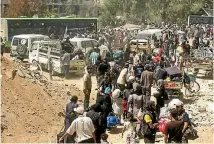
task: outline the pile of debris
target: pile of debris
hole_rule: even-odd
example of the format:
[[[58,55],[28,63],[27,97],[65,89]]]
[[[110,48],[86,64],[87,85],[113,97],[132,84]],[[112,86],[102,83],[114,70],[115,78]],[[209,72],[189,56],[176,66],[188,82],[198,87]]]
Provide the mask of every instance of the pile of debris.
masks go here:
[[[54,83],[49,82],[45,84],[43,89],[46,93],[47,92],[48,95],[52,97],[53,96],[57,96],[57,98],[61,98],[67,100],[71,99],[70,98],[70,97],[67,96],[72,94],[70,93],[77,95],[82,95],[82,94],[81,90],[78,89],[74,86],[76,85],[70,85],[64,84],[66,85]]]
[[[81,96],[82,94],[81,90],[77,89],[74,84],[70,85],[66,85],[68,84],[63,85],[63,84],[49,82],[47,78],[43,75],[43,72],[41,66],[37,63],[30,64],[21,62],[22,61],[15,61],[14,67],[12,73],[12,79],[14,79],[16,75],[17,75],[28,80],[34,82],[32,83],[37,83],[41,86],[42,86],[44,91],[50,96],[53,98],[62,98],[66,100],[71,98],[69,97],[67,96],[74,93],[75,94]],[[80,99],[81,101],[81,98]]]
[[[19,77],[25,78],[32,81],[32,82],[36,82],[40,84],[45,83],[47,82],[47,78],[43,76],[43,72],[41,67],[37,62],[31,63],[33,64],[25,63],[24,63],[18,60],[15,60],[14,67],[15,67],[12,71],[12,79],[14,79],[16,75],[21,76]]]
[[[199,100],[201,101],[194,102],[194,104],[185,104],[185,109],[192,121],[194,123],[199,126],[211,126],[213,122],[214,108],[213,100],[212,98],[214,97],[210,96],[207,96],[207,97],[205,101]]]

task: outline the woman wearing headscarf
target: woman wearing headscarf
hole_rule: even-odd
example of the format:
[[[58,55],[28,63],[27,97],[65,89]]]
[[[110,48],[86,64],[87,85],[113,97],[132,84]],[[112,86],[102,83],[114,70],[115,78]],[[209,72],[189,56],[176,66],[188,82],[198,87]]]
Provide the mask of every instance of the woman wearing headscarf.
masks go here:
[[[104,129],[108,128],[107,127],[107,118],[110,112],[111,113],[113,111],[112,106],[111,97],[107,94],[106,93],[103,97],[103,100],[99,102],[101,104],[102,114],[101,112],[102,118],[105,120],[103,121]]]
[[[166,92],[165,93],[164,82],[163,80],[158,80],[156,92],[153,93],[153,94],[156,99],[156,111],[157,119],[159,119],[160,111],[161,108],[164,107],[165,100],[168,100],[168,96]]]
[[[110,87],[106,87],[103,93],[105,94],[101,94],[97,95],[96,103],[100,103],[98,104],[103,105],[105,96],[111,97],[110,96],[111,92],[111,88]]]
[[[139,111],[143,104],[143,100],[142,89],[140,85],[136,83],[134,86],[133,84],[134,94],[130,95],[128,99],[129,111],[131,113],[133,113],[134,117],[137,117],[137,115]]]
[[[122,107],[122,99],[123,101],[122,97],[119,96],[121,96],[121,92],[120,89],[116,89],[112,94],[112,107],[115,114],[118,118],[120,121],[121,123],[122,109],[121,110]]]
[[[98,143],[102,142],[100,141],[101,139],[101,134],[104,133],[105,133],[105,128],[104,130],[103,122],[105,121],[102,117],[101,113],[102,113],[101,105],[97,103],[93,105],[92,105],[89,112],[86,113],[86,116],[91,118],[94,125],[95,129],[96,142]]]

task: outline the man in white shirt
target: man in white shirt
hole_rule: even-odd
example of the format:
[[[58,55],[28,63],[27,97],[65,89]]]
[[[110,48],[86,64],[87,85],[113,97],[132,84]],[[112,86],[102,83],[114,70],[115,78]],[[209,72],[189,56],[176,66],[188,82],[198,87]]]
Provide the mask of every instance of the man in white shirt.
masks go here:
[[[128,72],[128,66],[126,65],[120,73],[119,78],[118,76],[117,83],[118,85],[120,90],[123,91],[125,88],[126,80]]]
[[[69,135],[73,135],[76,131],[76,137],[75,141],[78,143],[96,143],[95,135],[94,133],[95,129],[92,121],[91,118],[84,116],[83,117],[84,109],[83,107],[78,107],[74,109],[74,112],[78,115],[79,115],[77,119],[76,119],[72,122],[70,127],[67,130],[64,135],[60,138],[59,142],[62,142],[65,137]]]

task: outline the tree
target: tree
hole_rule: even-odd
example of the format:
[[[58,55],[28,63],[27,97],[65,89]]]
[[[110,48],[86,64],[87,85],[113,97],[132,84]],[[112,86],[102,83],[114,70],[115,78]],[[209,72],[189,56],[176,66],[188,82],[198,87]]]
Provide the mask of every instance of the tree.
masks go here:
[[[78,14],[77,9],[76,3],[72,0],[67,1],[69,2],[67,3],[70,4],[65,7],[65,11],[67,16],[73,15],[77,15]]]
[[[103,2],[105,3],[104,4],[102,8],[101,7],[102,13],[100,17],[101,24],[104,26],[116,26],[116,17],[118,14],[119,13],[123,12],[121,11],[123,6],[122,5],[122,1],[120,0],[107,0]]]
[[[8,6],[5,10],[5,15],[2,17],[14,18],[22,16],[32,17],[33,15],[38,14],[40,17],[44,17],[46,15],[47,11],[47,5],[43,3],[45,2],[42,0],[11,0],[9,5]]]

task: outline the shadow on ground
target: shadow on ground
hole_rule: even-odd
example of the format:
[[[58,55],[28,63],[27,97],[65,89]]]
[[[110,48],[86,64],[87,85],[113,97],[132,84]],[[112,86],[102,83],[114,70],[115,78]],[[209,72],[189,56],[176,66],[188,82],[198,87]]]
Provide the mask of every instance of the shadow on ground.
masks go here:
[[[113,128],[108,132],[111,134],[121,134],[122,133],[122,129],[124,128],[120,127],[115,127],[117,128]]]

